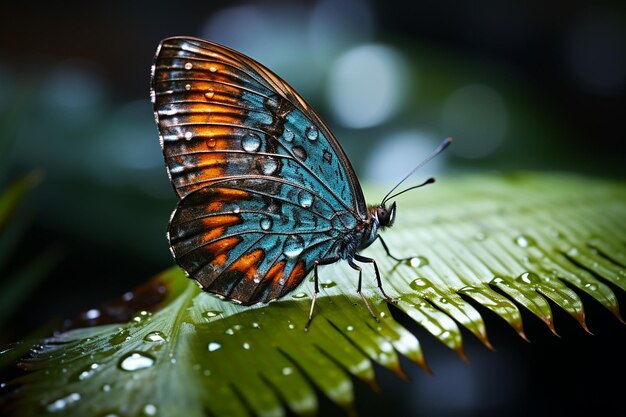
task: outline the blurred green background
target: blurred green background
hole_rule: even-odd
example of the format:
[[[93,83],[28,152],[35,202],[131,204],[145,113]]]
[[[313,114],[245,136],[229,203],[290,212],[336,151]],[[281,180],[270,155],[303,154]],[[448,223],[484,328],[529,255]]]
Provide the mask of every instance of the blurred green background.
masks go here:
[[[217,41],[255,58],[284,78],[316,108],[346,149],[362,182],[391,184],[407,172],[445,136],[455,137],[454,145],[418,175],[415,181],[434,175],[461,175],[475,171],[557,170],[623,180],[626,173],[623,125],[626,83],[626,16],[623,2],[616,2],[398,1],[321,0],[317,1],[204,1],[64,2],[62,6],[37,6],[24,2],[3,6],[0,30],[0,183],[4,186],[37,167],[46,175],[18,215],[27,225],[8,267],[17,268],[48,247],[61,247],[65,255],[1,331],[0,342],[15,341],[47,322],[70,317],[138,285],[148,277],[173,264],[165,238],[166,222],[177,201],[166,176],[149,98],[150,65],[159,40],[172,35],[190,35]],[[416,330],[426,349],[426,355],[437,377],[427,377],[408,366],[416,380],[408,385],[381,371],[382,396],[371,396],[367,387],[357,387],[360,415],[395,412],[401,415],[526,415],[571,410],[573,416],[600,399],[624,411],[615,387],[602,381],[606,368],[624,372],[624,365],[611,363],[611,349],[624,350],[624,330],[606,313],[587,301],[593,338],[582,333],[566,316],[556,318],[565,340],[555,339],[531,317],[526,317],[527,332],[535,345],[526,345],[496,320],[487,321],[497,353],[488,352],[468,336],[469,366]],[[331,404],[321,403],[325,414],[337,412]],[[584,383],[587,395],[572,400]]]

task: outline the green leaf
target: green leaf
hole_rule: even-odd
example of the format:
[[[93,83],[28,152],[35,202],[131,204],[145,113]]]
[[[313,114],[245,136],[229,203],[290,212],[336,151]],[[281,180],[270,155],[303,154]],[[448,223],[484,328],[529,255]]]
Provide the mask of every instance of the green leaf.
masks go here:
[[[164,415],[168,416],[243,415],[282,416],[289,409],[298,415],[313,415],[317,409],[317,390],[349,411],[354,403],[352,376],[374,386],[374,362],[403,375],[398,358],[403,355],[427,370],[418,339],[392,317],[390,307],[375,287],[372,266],[366,266],[366,294],[380,321],[374,321],[355,292],[356,273],[341,262],[321,269],[321,291],[310,332],[303,332],[313,292],[309,278],[292,294],[267,305],[243,307],[203,293],[176,268],[166,271],[120,301],[90,312],[70,330],[43,341],[21,365],[28,371],[10,384],[3,406],[11,415]],[[387,292],[398,300],[395,306],[463,357],[462,326],[490,347],[485,323],[475,306],[477,302],[496,313],[524,338],[520,306],[535,314],[556,334],[552,308],[562,308],[586,329],[581,293],[586,293],[621,319],[614,289],[625,289],[626,188],[623,184],[562,175],[523,174],[500,176],[475,176],[440,181],[439,185],[402,197],[395,228],[385,233],[385,239],[396,255],[413,259],[399,264],[387,257],[377,242],[363,253],[377,259]],[[123,321],[90,327],[86,324]]]

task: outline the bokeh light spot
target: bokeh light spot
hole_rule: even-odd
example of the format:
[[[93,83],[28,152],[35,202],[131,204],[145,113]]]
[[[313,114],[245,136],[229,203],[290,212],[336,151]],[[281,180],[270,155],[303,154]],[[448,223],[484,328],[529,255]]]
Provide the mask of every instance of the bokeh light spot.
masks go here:
[[[332,66],[330,73],[330,80],[328,88],[328,97],[329,103],[339,122],[347,127],[356,128],[372,127],[386,121],[395,114],[405,97],[408,80],[406,65],[401,55],[395,50],[387,46],[368,44],[351,49],[339,57]]]
[[[365,169],[364,178],[365,182],[373,184],[379,184],[387,186],[394,185],[409,172],[431,152],[437,145],[439,141],[432,133],[416,130],[410,130],[394,133],[380,140],[369,154]],[[419,170],[415,175],[415,179],[407,181],[406,185],[415,184],[429,177],[440,173],[445,163],[445,154],[441,154]]]

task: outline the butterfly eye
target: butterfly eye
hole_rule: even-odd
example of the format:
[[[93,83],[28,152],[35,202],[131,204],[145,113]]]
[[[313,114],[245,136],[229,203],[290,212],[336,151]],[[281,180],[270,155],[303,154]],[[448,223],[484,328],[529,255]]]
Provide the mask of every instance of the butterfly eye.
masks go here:
[[[377,213],[376,213],[378,221],[381,227],[385,227],[389,225],[390,219],[390,212],[384,207],[381,206],[377,208]]]

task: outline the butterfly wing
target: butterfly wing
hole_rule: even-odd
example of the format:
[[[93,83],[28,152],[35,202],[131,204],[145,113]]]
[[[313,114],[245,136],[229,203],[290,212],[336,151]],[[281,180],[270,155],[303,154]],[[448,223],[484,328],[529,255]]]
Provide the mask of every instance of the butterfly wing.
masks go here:
[[[334,136],[307,103],[281,79],[259,63],[231,49],[198,39],[177,37],[164,40],[159,46],[152,71],[152,98],[168,173],[175,190],[181,199],[170,221],[169,232],[170,246],[178,264],[207,290],[247,304],[275,299],[295,288],[318,260],[336,256],[339,238],[348,234],[365,218],[367,210],[359,183],[347,158]]]

